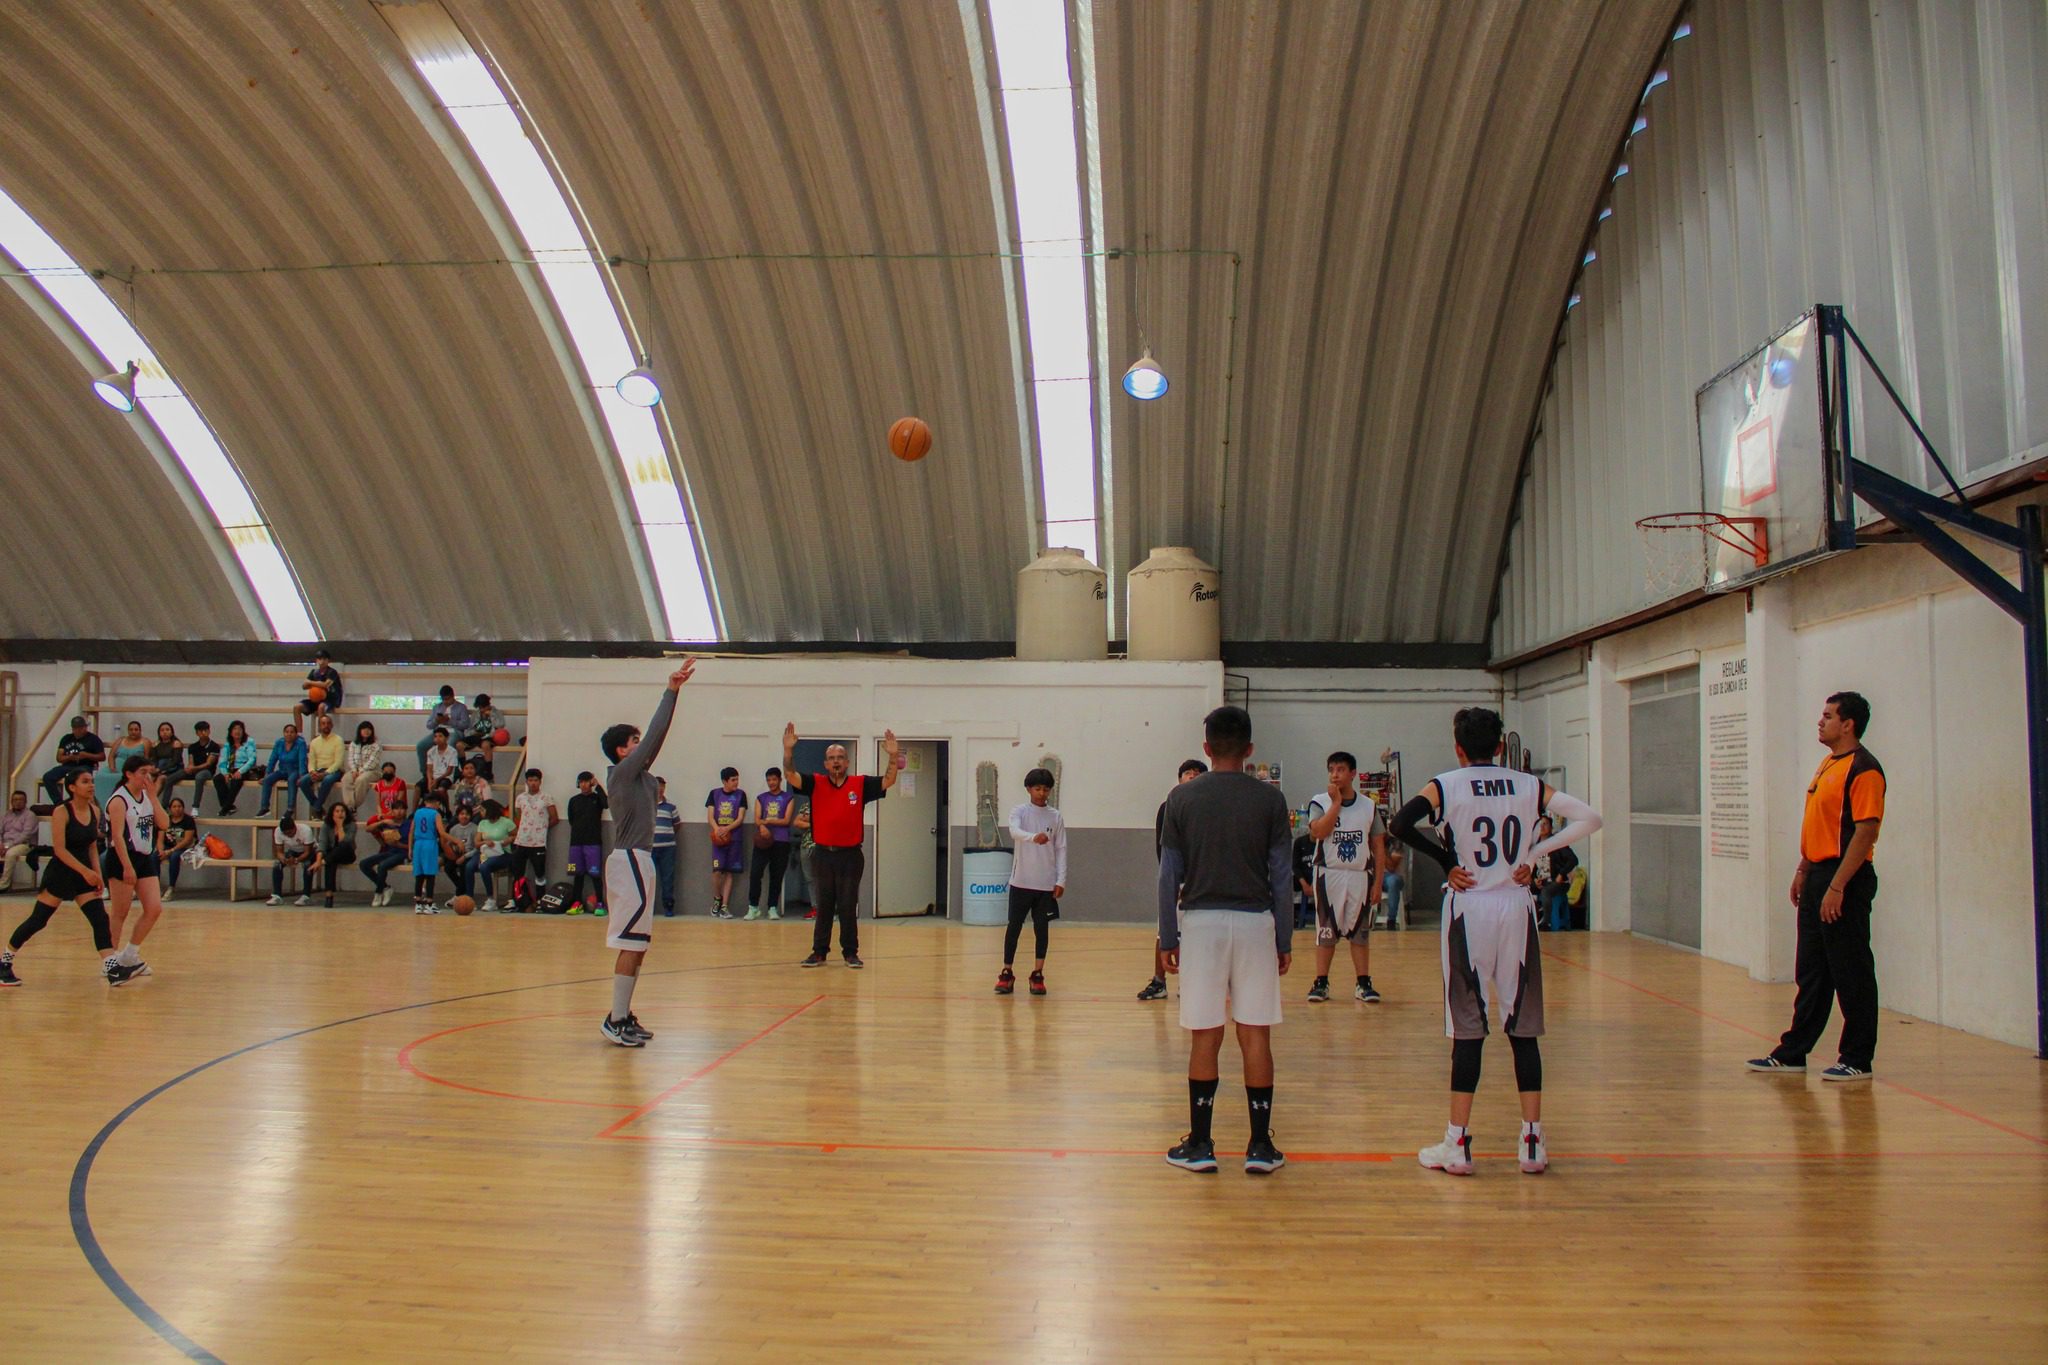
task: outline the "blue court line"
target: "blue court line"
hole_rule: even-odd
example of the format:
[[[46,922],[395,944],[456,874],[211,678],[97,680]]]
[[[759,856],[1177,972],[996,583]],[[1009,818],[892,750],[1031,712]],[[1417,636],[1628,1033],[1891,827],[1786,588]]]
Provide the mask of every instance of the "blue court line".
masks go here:
[[[241,1047],[202,1063],[162,1083],[129,1104],[105,1124],[83,1150],[73,1171],[69,1192],[69,1214],[74,1237],[86,1259],[108,1290],[139,1320],[172,1347],[191,1360],[221,1365],[221,1358],[187,1336],[144,1299],[111,1262],[93,1228],[88,1210],[88,1185],[96,1159],[113,1134],[148,1103],[187,1080],[251,1052],[312,1034],[370,1019],[453,1003],[606,981],[611,974],[601,976],[484,991],[377,1010],[302,1029]],[[779,958],[772,961],[715,965],[642,972],[642,976],[661,976],[771,966],[786,966],[788,962]]]

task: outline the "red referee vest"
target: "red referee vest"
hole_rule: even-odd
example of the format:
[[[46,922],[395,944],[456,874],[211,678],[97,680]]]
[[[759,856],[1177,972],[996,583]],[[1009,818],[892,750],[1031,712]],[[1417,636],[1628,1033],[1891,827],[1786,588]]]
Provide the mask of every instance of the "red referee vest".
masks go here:
[[[849,774],[843,786],[834,787],[824,773],[810,774],[812,834],[815,844],[826,847],[859,847],[863,841],[863,801],[864,779],[860,774]]]

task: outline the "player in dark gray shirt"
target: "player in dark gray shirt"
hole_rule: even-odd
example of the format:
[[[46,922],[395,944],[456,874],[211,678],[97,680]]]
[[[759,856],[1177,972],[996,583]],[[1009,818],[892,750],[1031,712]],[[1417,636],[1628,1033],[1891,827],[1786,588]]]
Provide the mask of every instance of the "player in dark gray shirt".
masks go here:
[[[1192,1171],[1213,1172],[1216,1166],[1211,1127],[1225,1024],[1236,1022],[1253,1133],[1244,1158],[1247,1173],[1275,1172],[1286,1162],[1269,1133],[1274,1080],[1270,1028],[1280,1021],[1279,977],[1290,966],[1292,927],[1292,835],[1288,805],[1278,789],[1243,772],[1252,751],[1250,716],[1241,708],[1225,705],[1205,719],[1205,749],[1215,769],[1178,787],[1169,795],[1160,827],[1159,938],[1168,970],[1182,974],[1181,1023],[1192,1035],[1189,1075],[1191,1122],[1189,1135],[1166,1155],[1170,1163]]]
[[[652,858],[655,807],[659,801],[659,780],[649,771],[669,731],[680,687],[694,674],[694,660],[687,659],[668,677],[667,686],[645,731],[624,722],[606,728],[599,743],[609,765],[607,783],[615,846],[606,861],[604,881],[609,908],[607,945],[618,950],[612,982],[613,1002],[601,1028],[605,1039],[623,1047],[641,1047],[654,1036],[631,1013],[631,1001],[650,938],[655,897],[648,888],[658,886]]]

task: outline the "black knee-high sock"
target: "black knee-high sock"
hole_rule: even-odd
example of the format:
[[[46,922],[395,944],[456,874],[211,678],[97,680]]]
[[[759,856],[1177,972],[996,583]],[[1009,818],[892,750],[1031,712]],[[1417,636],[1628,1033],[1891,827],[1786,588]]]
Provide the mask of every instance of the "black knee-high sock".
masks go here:
[[[1219,1086],[1219,1079],[1198,1080],[1190,1078],[1188,1082],[1189,1088],[1191,1116],[1190,1121],[1190,1137],[1197,1142],[1211,1141],[1215,1097]]]
[[[1269,1139],[1274,1086],[1257,1087],[1246,1085],[1246,1091],[1250,1115],[1252,1141],[1256,1142]]]

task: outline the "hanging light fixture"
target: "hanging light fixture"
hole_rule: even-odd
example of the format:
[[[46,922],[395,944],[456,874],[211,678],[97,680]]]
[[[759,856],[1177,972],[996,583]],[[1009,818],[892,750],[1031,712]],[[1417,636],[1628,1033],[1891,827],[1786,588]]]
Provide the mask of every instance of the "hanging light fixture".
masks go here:
[[[660,404],[662,392],[659,382],[650,369],[643,365],[628,372],[615,383],[615,391],[621,399],[637,407],[652,408]]]
[[[1168,377],[1153,357],[1151,349],[1148,345],[1143,348],[1140,358],[1127,369],[1122,378],[1122,387],[1129,396],[1140,401],[1155,400],[1165,395],[1169,387]]]
[[[137,403],[135,391],[139,366],[132,360],[124,371],[115,371],[92,380],[92,390],[107,405],[122,413],[130,413],[136,410]]]

